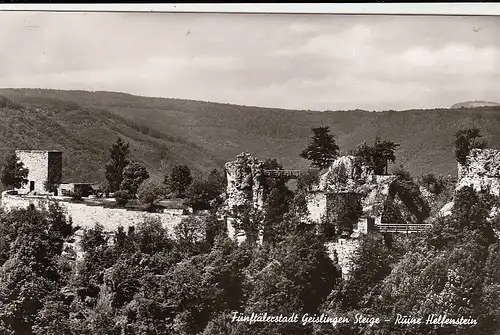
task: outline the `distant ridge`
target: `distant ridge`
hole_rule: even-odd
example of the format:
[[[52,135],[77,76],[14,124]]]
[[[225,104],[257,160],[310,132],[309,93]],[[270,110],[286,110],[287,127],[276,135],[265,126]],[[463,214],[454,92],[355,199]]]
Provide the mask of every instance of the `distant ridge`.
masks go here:
[[[470,108],[485,107],[496,106],[500,106],[500,104],[495,102],[487,101],[467,101],[463,102],[457,103],[450,107],[451,109],[462,108]]]
[[[328,110],[324,111],[292,110],[156,97],[144,97],[116,92],[98,92],[39,89],[0,89],[0,128],[0,140],[3,148],[46,148],[62,150],[65,168],[64,175],[68,181],[102,180],[109,148],[119,136],[130,143],[132,158],[145,164],[151,174],[164,174],[175,164],[188,164],[196,175],[207,174],[214,168],[222,169],[225,162],[232,160],[243,151],[251,152],[261,159],[276,158],[287,169],[306,169],[310,163],[298,155],[311,140],[311,128],[321,125],[329,126],[340,148],[347,153],[365,141],[372,143],[376,136],[399,143],[396,162],[390,166],[390,170],[401,165],[415,175],[431,172],[444,175],[456,175],[457,165],[454,155],[454,138],[456,131],[465,127],[477,126],[492,148],[500,148],[500,104],[492,103],[481,108],[465,107],[405,110],[405,111],[384,110],[376,112],[360,110],[342,111]],[[0,162],[8,151],[4,150],[0,152]],[[475,102],[471,106],[486,105]]]

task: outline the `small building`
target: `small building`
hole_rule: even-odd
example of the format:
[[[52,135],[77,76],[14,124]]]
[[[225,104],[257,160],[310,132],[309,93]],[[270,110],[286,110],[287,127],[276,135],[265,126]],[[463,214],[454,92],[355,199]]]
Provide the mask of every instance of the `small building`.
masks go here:
[[[32,193],[41,194],[47,194],[51,193],[47,186],[52,185],[57,185],[61,183],[62,175],[62,151],[46,150],[16,150],[15,152],[18,158],[29,171],[27,177],[28,183],[15,190],[22,194]]]
[[[78,194],[82,196],[83,197],[87,197],[92,194],[94,193],[94,191],[91,183],[63,183],[59,185],[58,190],[59,195],[66,196],[71,196],[74,194]]]

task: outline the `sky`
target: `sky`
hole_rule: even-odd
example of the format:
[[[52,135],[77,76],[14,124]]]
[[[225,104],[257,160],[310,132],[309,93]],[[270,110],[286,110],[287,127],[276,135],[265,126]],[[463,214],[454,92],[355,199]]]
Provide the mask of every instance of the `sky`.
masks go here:
[[[455,103],[470,100],[500,101],[500,17],[352,15],[258,14],[172,13],[114,13],[0,12],[0,87],[74,89],[115,91],[147,96],[190,99],[282,108],[320,110],[358,109],[377,110],[449,107]]]

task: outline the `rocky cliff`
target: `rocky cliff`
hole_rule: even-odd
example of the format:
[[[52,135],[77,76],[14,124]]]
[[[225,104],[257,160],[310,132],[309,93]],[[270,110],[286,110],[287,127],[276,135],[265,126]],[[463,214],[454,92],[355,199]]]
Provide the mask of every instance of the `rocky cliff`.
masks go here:
[[[487,192],[496,196],[500,196],[500,150],[496,149],[472,149],[468,155],[464,164],[458,163],[458,179],[455,187],[455,191],[468,186],[477,192]],[[454,202],[450,201],[443,206],[440,210],[440,215],[445,216],[451,215],[454,206]],[[491,219],[500,216],[499,206],[495,206],[490,214]]]
[[[229,236],[236,239],[241,242],[247,238],[258,239],[260,235],[255,224],[257,219],[261,216],[264,204],[264,179],[263,162],[248,153],[245,152],[237,156],[237,160],[225,163],[227,183],[225,203],[220,213],[228,218],[227,225]]]
[[[238,155],[236,160],[225,164],[225,167],[227,179],[227,187],[226,191],[227,195],[226,202],[226,206],[229,211],[241,206],[245,206],[249,208],[258,209],[262,209],[264,201],[263,200],[263,194],[264,190],[263,185],[263,162],[259,160],[250,154],[245,152],[239,155]]]
[[[494,149],[472,149],[466,159],[465,164],[461,165],[459,163],[459,177],[456,188],[457,190],[463,187],[468,186],[472,187],[476,192],[485,191],[497,196],[500,196],[500,150]]]
[[[337,193],[343,193],[354,192],[360,186],[364,184],[369,176],[367,168],[363,166],[355,156],[341,156],[336,159],[329,168],[327,172],[322,175],[316,188],[314,189],[326,192]]]

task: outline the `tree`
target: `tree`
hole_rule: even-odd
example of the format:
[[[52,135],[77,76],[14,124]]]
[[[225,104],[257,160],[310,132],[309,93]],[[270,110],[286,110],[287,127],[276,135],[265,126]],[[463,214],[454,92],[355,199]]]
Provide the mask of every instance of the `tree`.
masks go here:
[[[152,209],[154,205],[155,201],[161,199],[166,193],[166,187],[162,182],[157,179],[149,179],[143,182],[142,182],[137,191],[137,196],[140,202],[144,204],[148,205],[148,209]]]
[[[210,201],[215,198],[216,194],[215,194],[211,184],[206,181],[200,180],[196,180],[190,184],[186,190],[185,194],[186,200],[185,198],[184,204],[191,207],[194,210],[206,210],[211,209]]]
[[[198,253],[207,247],[206,238],[206,222],[194,216],[189,216],[182,219],[180,223],[174,227],[174,235],[177,242],[178,248],[182,254],[187,255],[193,255]]]
[[[281,187],[281,186],[286,184],[287,180],[283,177],[282,176],[278,177],[271,177],[267,177],[266,176],[264,185],[265,191],[265,196],[273,189],[277,187]],[[268,158],[263,162],[262,167],[265,170],[283,170],[283,168],[282,164],[278,162],[275,158]]]
[[[224,177],[215,168],[208,176],[207,180],[195,180],[188,186],[185,192],[185,205],[190,206],[194,210],[209,210],[216,209],[219,204],[218,204],[217,200],[224,191],[225,185]]]
[[[3,185],[7,187],[21,188],[24,185],[28,183],[27,177],[29,172],[27,168],[25,168],[23,162],[20,162],[16,154],[15,153],[8,156],[5,161],[3,167],[1,180]]]
[[[320,175],[317,170],[306,170],[301,173],[297,180],[297,188],[304,191],[308,191],[313,186],[318,184]]]
[[[139,187],[143,181],[149,178],[149,174],[147,170],[144,166],[137,162],[130,162],[123,171],[123,179],[119,189],[126,190],[132,198],[136,196]]]
[[[290,211],[290,207],[294,194],[283,184],[278,184],[278,187],[271,189],[265,200],[264,205],[263,234],[263,241],[273,243],[280,241],[288,232],[286,222],[284,222],[284,216]]]
[[[218,195],[222,194],[225,190],[226,186],[226,177],[225,173],[221,173],[218,169],[213,169],[208,176],[207,180],[208,182],[212,187],[214,192],[218,194]]]
[[[308,147],[301,152],[300,157],[307,159],[311,161],[313,166],[323,169],[328,167],[331,163],[339,154],[339,146],[335,143],[334,136],[329,133],[330,131],[328,126],[324,127],[320,127],[311,129],[313,133],[312,140]]]
[[[121,138],[118,138],[117,142],[113,144],[109,151],[110,155],[110,159],[105,166],[105,176],[108,183],[108,187],[110,192],[114,192],[120,189],[121,184],[123,179],[123,171],[129,163],[129,157],[130,153],[129,144],[122,141]]]
[[[324,245],[313,233],[304,233],[299,235],[291,235],[271,248],[261,250],[250,267],[249,276],[252,283],[251,290],[245,309],[245,314],[257,313],[265,311],[272,315],[291,315],[296,312],[300,317],[305,313],[312,315],[318,312],[320,306],[337,283],[339,273],[328,255]],[[310,334],[311,324],[304,326],[299,324],[283,323],[261,323],[248,326],[247,332],[244,331],[247,325],[242,323],[243,334]]]
[[[467,156],[472,149],[483,149],[487,147],[487,140],[479,140],[482,136],[479,129],[475,127],[471,127],[473,128],[461,129],[455,133],[455,154],[457,161],[461,164],[465,164]]]
[[[64,240],[72,231],[71,223],[66,221],[60,207],[51,206],[48,212],[31,208],[11,211],[8,215],[0,217],[0,225],[9,225],[13,235],[8,243],[10,252],[8,258],[0,268],[0,330],[2,334],[32,334],[37,315],[44,305],[57,290],[64,285],[59,266],[60,257]]]
[[[192,183],[193,179],[191,175],[191,171],[187,165],[175,165],[171,172],[169,184],[171,189],[176,195],[178,197],[184,197],[184,193],[189,185]]]
[[[374,173],[380,175],[388,172],[388,162],[392,162],[394,163],[396,159],[395,154],[395,150],[400,145],[390,141],[386,140],[382,141],[379,137],[375,137],[375,141],[373,146],[368,145],[366,142],[358,146],[355,155],[362,161],[364,165],[368,166]]]
[[[37,335],[62,334],[74,334],[71,328],[70,321],[70,311],[68,306],[61,301],[54,301],[50,300],[46,302],[37,314],[33,327],[33,333]]]

